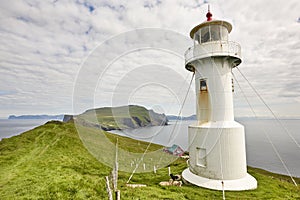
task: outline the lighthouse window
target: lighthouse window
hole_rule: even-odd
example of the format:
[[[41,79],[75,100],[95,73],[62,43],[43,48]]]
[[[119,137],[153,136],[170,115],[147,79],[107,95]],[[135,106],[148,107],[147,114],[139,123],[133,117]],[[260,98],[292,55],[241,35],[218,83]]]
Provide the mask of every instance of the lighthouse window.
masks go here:
[[[207,84],[205,79],[200,79],[200,91],[207,91]]]
[[[228,39],[228,31],[226,27],[222,26],[220,26],[220,29],[221,39],[227,41]]]
[[[197,153],[197,161],[196,161],[198,166],[205,167],[206,167],[206,150],[205,148],[201,148],[197,147],[196,149]]]
[[[232,78],[232,92],[234,92],[234,80]]]
[[[200,42],[200,36],[198,32],[197,31],[194,35],[194,45],[201,43]]]
[[[211,37],[211,41],[214,41],[221,40],[220,33],[220,26],[218,25],[211,25],[210,27]]]
[[[228,39],[228,31],[226,27],[222,25],[209,25],[198,30],[194,37],[194,40],[199,41],[199,43],[203,43],[211,41],[218,41],[223,40],[227,41]]]
[[[205,26],[207,27],[203,27],[201,30],[201,43],[204,43],[209,41],[210,40],[210,36],[209,27]]]

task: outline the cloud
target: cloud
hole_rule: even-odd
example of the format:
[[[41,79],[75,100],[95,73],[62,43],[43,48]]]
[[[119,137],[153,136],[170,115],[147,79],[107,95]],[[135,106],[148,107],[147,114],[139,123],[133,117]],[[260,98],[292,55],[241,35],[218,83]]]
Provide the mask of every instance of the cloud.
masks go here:
[[[196,25],[204,21],[208,6],[204,2],[184,0],[184,1],[159,0],[131,1],[82,0],[70,1],[63,0],[57,1],[36,1],[14,0],[2,2],[0,6],[0,95],[0,118],[12,114],[45,113],[53,114],[62,113],[72,113],[72,95],[75,81],[85,59],[98,45],[104,42],[108,49],[124,49],[133,47],[132,38],[127,38],[128,43],[121,44],[109,43],[109,39],[137,28],[154,28],[171,30],[188,37],[190,30]],[[243,56],[243,62],[240,69],[270,104],[275,105],[284,104],[290,107],[295,107],[299,101],[299,77],[300,71],[298,58],[300,53],[298,13],[300,9],[298,0],[292,0],[287,2],[270,0],[264,1],[254,0],[246,3],[241,1],[233,0],[227,1],[210,1],[212,11],[215,18],[224,18],[233,23],[234,28],[230,36],[231,40],[241,43]],[[185,71],[183,61],[172,56],[165,52],[152,54],[144,50],[126,56],[115,63],[114,67],[117,71],[107,72],[105,84],[109,86],[102,88],[105,93],[111,92],[116,78],[122,81],[134,66],[155,66],[159,63],[169,67],[173,66],[182,77],[186,77],[190,73]],[[100,64],[86,72],[88,76],[81,80],[82,88],[94,92],[96,88],[88,88],[90,79],[98,79],[93,70],[104,70]],[[152,44],[153,46],[171,44],[175,38],[162,37]],[[184,40],[182,44],[172,43],[173,48],[181,49],[182,55],[192,42]],[[101,59],[107,59],[114,58],[120,51],[114,52],[103,52]],[[155,101],[167,104],[166,97],[170,97],[167,91],[161,90],[166,96],[157,97]],[[168,77],[171,87],[178,87],[175,77]],[[243,86],[248,86],[235,69],[234,71]],[[146,102],[147,98],[135,97],[139,103],[152,104]],[[82,105],[89,105],[90,97],[82,99]],[[90,64],[100,62],[100,58],[90,58]],[[123,84],[132,87],[137,79],[132,80]],[[194,100],[191,96],[187,104],[195,106]],[[194,107],[190,107],[186,113],[193,114]],[[147,42],[144,36],[140,36],[135,39],[143,39]],[[102,89],[94,95],[101,96]],[[152,91],[158,93],[158,87]],[[171,114],[177,114],[174,108]],[[300,110],[295,109],[299,116]],[[284,116],[284,111],[281,107],[281,111]]]

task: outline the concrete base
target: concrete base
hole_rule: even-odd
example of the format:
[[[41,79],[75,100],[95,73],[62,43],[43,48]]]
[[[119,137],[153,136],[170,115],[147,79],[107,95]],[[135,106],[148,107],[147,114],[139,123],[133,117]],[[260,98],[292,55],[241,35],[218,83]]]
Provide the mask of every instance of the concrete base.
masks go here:
[[[182,174],[183,179],[189,183],[202,187],[215,190],[223,190],[222,184],[222,180],[215,180],[202,177],[192,173],[189,169],[185,169]],[[244,177],[244,178],[232,180],[223,180],[224,186],[224,190],[234,191],[251,190],[256,189],[257,187],[257,182],[255,178],[248,174]]]

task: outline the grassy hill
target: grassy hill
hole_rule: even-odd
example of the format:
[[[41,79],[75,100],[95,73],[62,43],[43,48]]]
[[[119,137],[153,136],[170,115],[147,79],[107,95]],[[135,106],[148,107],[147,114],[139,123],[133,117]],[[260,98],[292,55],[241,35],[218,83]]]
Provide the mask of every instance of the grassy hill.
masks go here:
[[[104,177],[110,173],[111,169],[97,161],[87,150],[83,145],[77,133],[73,123],[65,123],[53,121],[17,136],[0,141],[0,200],[11,199],[107,199]],[[159,181],[169,180],[167,168],[159,169],[155,175],[153,172],[136,174],[132,178],[131,183],[136,183],[147,184],[149,187],[135,189],[126,187],[125,184],[131,173],[120,172],[118,185],[121,192],[121,199],[189,199],[193,200],[198,199],[222,199],[222,192],[205,189],[194,186],[172,187],[162,187],[158,185]],[[293,185],[287,176],[275,174],[259,169],[249,168],[249,173],[253,175],[258,181],[258,189],[253,191],[233,192],[226,192],[226,199],[300,199],[300,188]],[[128,138],[112,135],[105,133],[110,140],[115,141],[117,137],[121,148],[137,152],[144,151],[148,144],[145,142],[136,141]],[[173,173],[179,173],[186,168],[186,161],[182,159],[178,159],[170,165]],[[155,145],[151,145],[149,151],[156,151],[161,146]],[[295,180],[300,184],[300,179]]]
[[[149,110],[144,107],[135,105],[128,105],[130,106],[110,107],[106,107],[88,110],[80,115],[76,116],[77,122],[78,122],[86,126],[101,128],[104,130],[110,130],[123,129],[143,127],[148,126],[167,125],[168,123],[167,117],[163,114],[156,113],[152,110]]]

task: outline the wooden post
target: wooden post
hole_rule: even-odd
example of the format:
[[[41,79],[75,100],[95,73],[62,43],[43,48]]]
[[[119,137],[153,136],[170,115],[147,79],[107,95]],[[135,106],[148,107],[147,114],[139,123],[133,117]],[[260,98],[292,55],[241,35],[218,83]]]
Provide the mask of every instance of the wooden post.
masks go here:
[[[117,190],[118,173],[118,137],[116,142],[115,157],[115,163],[113,171],[113,189],[115,193]]]
[[[225,195],[224,184],[223,179],[221,183],[222,185],[222,192],[223,200],[225,200]]]
[[[168,168],[168,173],[170,177],[171,172],[170,165]]]
[[[115,191],[115,196],[116,200],[120,200],[120,190],[116,190],[118,191]]]
[[[156,173],[156,168],[154,164],[153,168],[155,175]]]
[[[111,200],[113,200],[112,192],[110,187],[109,178],[108,176],[105,177],[106,181],[106,187],[108,195],[108,199]]]
[[[143,163],[143,168],[145,172],[146,169],[146,165],[147,164]]]

